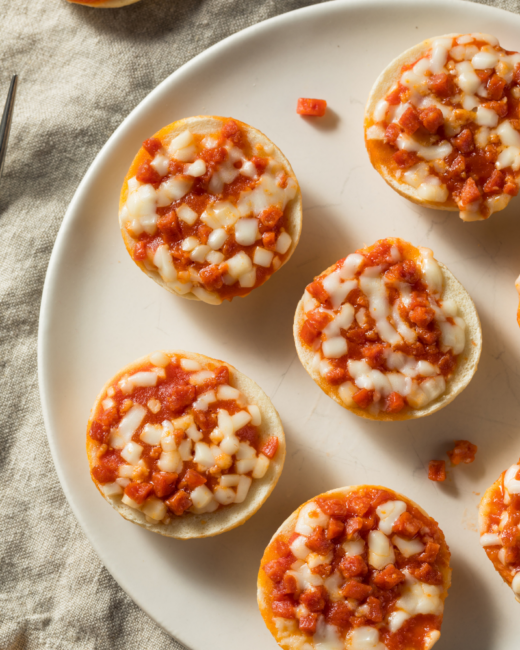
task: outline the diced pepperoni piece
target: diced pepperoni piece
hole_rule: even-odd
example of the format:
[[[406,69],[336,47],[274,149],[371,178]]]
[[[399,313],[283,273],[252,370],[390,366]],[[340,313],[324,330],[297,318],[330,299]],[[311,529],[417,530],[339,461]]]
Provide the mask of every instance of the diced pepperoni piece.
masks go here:
[[[487,82],[489,78],[493,75],[494,69],[492,68],[486,68],[488,69],[479,70],[475,70],[475,72],[479,78],[482,82]]]
[[[482,105],[483,107],[494,111],[501,118],[506,116],[509,110],[506,97],[500,101],[484,102]]]
[[[92,475],[96,481],[103,484],[107,483],[111,483],[115,481],[117,477],[117,471],[109,467],[101,465],[96,465],[92,470]]]
[[[313,531],[311,535],[307,539],[305,544],[310,550],[320,554],[325,555],[331,550],[333,546],[331,542],[327,539],[325,531],[321,526],[317,526]]]
[[[377,623],[382,622],[383,618],[383,614],[380,599],[370,596],[366,602],[366,612],[364,615],[371,621]]]
[[[503,190],[504,193],[514,197],[518,194],[519,188],[517,183],[513,176],[506,176],[505,183]]]
[[[344,523],[339,519],[331,518],[328,525],[327,532],[327,539],[331,540],[343,535],[345,528]]]
[[[169,239],[176,241],[182,238],[182,232],[175,209],[171,211],[164,215],[159,218],[157,222],[157,229],[161,232],[168,236]]]
[[[454,450],[448,451],[448,455],[452,464],[457,466],[461,463],[470,464],[475,460],[475,456],[478,449],[478,446],[466,440],[456,440]]]
[[[201,485],[205,484],[208,480],[195,470],[191,469],[188,469],[179,484],[179,488],[183,489],[186,488],[192,490]]]
[[[298,625],[300,630],[308,634],[314,634],[316,630],[318,615],[314,613],[310,613],[304,615],[299,618]]]
[[[268,164],[269,160],[268,158],[259,157],[257,156],[253,156],[251,160],[255,166],[259,175],[263,174]]]
[[[442,482],[446,480],[445,460],[430,460],[428,468],[428,476],[429,480],[438,482]]]
[[[311,573],[321,576],[324,579],[328,577],[332,574],[333,570],[333,566],[329,564],[320,564],[315,567],[311,568]]]
[[[318,99],[304,98],[299,98],[297,102],[297,113],[301,115],[308,116],[314,116],[321,117],[325,115],[327,104],[325,100]]]
[[[416,108],[411,104],[404,112],[399,119],[400,126],[404,129],[407,134],[411,135],[415,133],[421,126],[421,121],[418,113]]]
[[[427,84],[429,89],[437,96],[443,98],[448,98],[455,94],[457,88],[454,80],[451,75],[444,73],[438,73],[429,77]]]
[[[326,613],[326,619],[329,624],[342,628],[347,628],[350,624],[350,619],[353,613],[353,612],[347,603],[339,601],[331,604]]]
[[[221,132],[224,138],[231,140],[235,145],[240,146],[243,142],[242,133],[239,126],[235,121],[230,119],[224,125]]]
[[[474,147],[473,134],[469,128],[464,128],[458,136],[452,138],[451,141],[454,146],[460,151],[464,154],[470,153]]]
[[[462,190],[459,201],[460,205],[465,206],[477,201],[481,198],[481,193],[476,184],[474,180],[470,176],[466,181]]]
[[[274,543],[274,547],[276,552],[279,557],[285,557],[291,555],[290,545],[300,536],[298,533],[293,533],[287,542],[283,539],[277,538]],[[294,562],[296,558],[294,557],[292,561]]]
[[[142,145],[145,150],[153,157],[154,157],[157,152],[162,148],[162,144],[160,140],[156,138],[152,137],[144,141]]]
[[[306,290],[315,298],[321,303],[325,303],[328,300],[329,296],[323,286],[322,282],[320,280],[316,280],[307,286]]]
[[[385,412],[394,414],[395,413],[399,413],[406,405],[405,399],[397,392],[394,391],[388,395],[386,399],[384,408]]]
[[[301,337],[306,344],[312,345],[321,332],[328,324],[332,318],[330,314],[317,309],[307,313],[305,321],[300,332]]]
[[[400,84],[390,92],[385,98],[387,102],[391,105],[396,105],[400,103],[401,99],[401,95],[406,91],[405,87]]]
[[[159,183],[162,177],[161,176],[154,167],[152,167],[149,161],[146,161],[140,165],[136,173],[136,180],[141,183],[148,184],[152,184]]]
[[[175,494],[165,501],[166,504],[170,510],[172,510],[175,515],[180,516],[189,508],[192,506],[192,502],[188,494],[183,490],[178,490]]]
[[[427,542],[425,550],[416,558],[421,562],[432,563],[436,560],[438,553],[440,549],[440,545],[434,542]]]
[[[323,610],[326,604],[326,598],[327,592],[324,586],[319,586],[315,587],[310,587],[300,595],[300,601],[312,612],[317,612]]]
[[[272,230],[276,229],[283,217],[283,211],[279,207],[275,206],[270,206],[261,212],[258,218],[259,218],[262,233],[266,230]]]
[[[293,602],[289,600],[277,600],[272,603],[272,610],[274,615],[283,618],[292,619],[296,618],[295,610],[295,606]]]
[[[154,490],[154,486],[149,483],[144,483],[132,482],[126,486],[124,491],[127,496],[140,505],[152,494]]]
[[[364,521],[361,517],[351,517],[346,523],[346,535],[349,540],[357,537],[358,531],[362,530]]]
[[[235,434],[241,442],[246,442],[256,449],[258,443],[258,439],[259,435],[256,426],[250,425],[250,424],[245,426],[238,430]]]
[[[367,408],[371,404],[374,395],[374,391],[370,391],[364,388],[354,393],[352,397],[357,406],[361,408]]]
[[[96,419],[99,424],[105,428],[110,428],[111,425],[115,423],[118,418],[118,410],[116,406],[113,406],[108,409],[104,410]]]
[[[434,319],[435,313],[431,308],[420,307],[416,307],[410,311],[408,316],[409,316],[410,321],[416,324],[422,328],[426,328],[429,323]]]
[[[261,448],[259,453],[263,453],[266,456],[271,459],[275,456],[279,446],[279,439],[275,436],[271,436]]]
[[[188,405],[192,404],[196,397],[196,391],[195,386],[187,384],[181,384],[172,387],[171,392],[165,396],[169,408],[173,411],[178,411]]]
[[[410,573],[417,579],[428,584],[434,585],[438,585],[442,584],[442,574],[428,563],[424,563],[417,567],[413,566],[409,567]]]
[[[89,435],[92,439],[97,441],[101,443],[105,443],[109,435],[109,430],[98,422],[94,421],[91,426],[89,431]]]
[[[438,107],[434,106],[430,106],[420,112],[420,120],[424,127],[431,133],[435,133],[438,129],[444,122],[444,118],[442,112]]]
[[[207,412],[196,409],[194,409],[193,414],[196,425],[205,432],[213,430],[217,425],[217,414],[211,411],[207,411]]]
[[[367,345],[362,348],[362,352],[363,356],[372,368],[376,368],[380,366],[384,363],[385,347],[383,344],[378,343],[376,344],[371,344]]]
[[[175,489],[178,477],[178,474],[171,472],[153,472],[152,479],[153,488],[157,497],[162,498],[171,495]]]
[[[392,564],[390,564],[381,571],[375,573],[373,580],[374,584],[379,588],[383,590],[389,590],[394,588],[398,584],[399,584],[405,580],[404,574]]]
[[[520,540],[520,532],[518,526],[515,522],[508,522],[502,531],[500,535],[501,540],[503,547],[507,547],[509,548],[517,546]]]
[[[394,523],[392,528],[393,532],[406,537],[412,538],[420,531],[423,526],[422,522],[408,512],[403,512]]]
[[[407,168],[412,166],[419,162],[419,158],[415,152],[408,151],[404,150],[399,150],[393,154],[393,159],[399,167],[403,168]]]
[[[183,173],[184,166],[183,163],[171,159],[168,164],[168,169],[169,173],[175,176],[175,175],[179,175]]]
[[[204,267],[199,271],[199,275],[205,287],[210,291],[217,290],[221,288],[223,284],[223,277],[226,273],[225,269],[221,269],[218,265],[212,264]]]
[[[494,163],[497,161],[498,157],[498,149],[496,145],[494,144],[488,144],[484,149],[484,154],[485,160],[489,162]]]
[[[142,261],[146,259],[147,256],[146,251],[146,242],[140,241],[136,243],[136,244],[133,251],[133,256],[134,260],[138,261]]]
[[[466,167],[465,160],[463,156],[459,154],[455,158],[450,165],[448,169],[448,175],[451,179],[459,176],[465,171]]]
[[[352,515],[362,516],[366,514],[372,504],[370,498],[356,495],[349,497],[346,503],[348,513]]]
[[[289,594],[293,594],[297,593],[298,589],[298,582],[295,576],[288,573],[285,573],[282,580],[283,588],[284,593]]]
[[[350,578],[358,576],[363,576],[367,574],[368,568],[365,562],[362,557],[358,555],[352,556],[345,556],[342,560],[338,567],[341,572],[345,578]]]
[[[414,284],[421,278],[421,272],[415,262],[411,260],[406,260],[392,265],[385,274],[385,281],[390,282],[405,282],[410,284]]]
[[[274,251],[276,246],[276,235],[274,232],[270,231],[269,232],[265,232],[262,236],[262,242],[264,247],[268,250]]]
[[[278,558],[267,563],[262,567],[267,576],[274,582],[282,582],[285,572],[289,569],[291,565],[294,561],[294,556],[291,555],[286,557]]]
[[[505,79],[494,73],[489,79],[487,83],[487,94],[491,99],[496,101],[501,100],[503,96],[506,83]]]
[[[373,588],[369,585],[364,584],[354,579],[350,579],[341,589],[341,594],[346,598],[353,598],[357,600],[362,601],[366,599],[372,592]]]
[[[385,131],[384,140],[387,144],[394,145],[398,138],[401,133],[401,129],[396,123],[392,122],[388,126]]]
[[[346,515],[346,506],[344,501],[338,499],[328,498],[317,498],[316,502],[321,510],[326,514],[332,517],[339,518],[344,518]]]
[[[444,355],[437,364],[443,375],[449,375],[452,371],[455,366],[456,361],[451,352]]]
[[[345,382],[347,378],[347,371],[343,368],[339,367],[335,367],[326,373],[325,377],[329,383],[333,385],[337,385],[341,384]]]
[[[205,162],[213,164],[215,166],[222,163],[227,159],[228,153],[227,149],[223,147],[212,147],[214,148],[205,149],[201,152],[200,156]]]

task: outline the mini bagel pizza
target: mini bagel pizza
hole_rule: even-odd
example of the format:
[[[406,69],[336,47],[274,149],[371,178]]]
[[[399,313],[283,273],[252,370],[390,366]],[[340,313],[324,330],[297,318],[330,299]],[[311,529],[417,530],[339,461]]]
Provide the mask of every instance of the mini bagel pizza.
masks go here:
[[[69,2],[87,6],[97,8],[117,8],[133,4],[140,0],[68,0]]]
[[[303,504],[283,523],[271,540],[263,556],[258,577],[258,604],[266,625],[280,646],[287,650],[366,650],[429,650],[439,638],[445,600],[451,579],[450,553],[439,525],[412,501],[384,487],[361,485],[329,491]]]
[[[172,293],[214,304],[248,294],[263,283],[290,258],[297,244],[301,230],[302,214],[300,189],[289,162],[267,137],[252,127],[232,119],[210,116],[199,116],[180,120],[164,128],[144,143],[131,166],[122,189],[119,215],[121,231],[128,251],[139,267],[150,277]]]
[[[466,221],[482,220],[506,207],[510,199],[518,193],[520,174],[520,54],[502,49],[494,36],[483,34],[452,34],[426,40],[400,55],[381,73],[370,94],[365,113],[365,142],[372,164],[392,188],[411,201],[436,209],[459,211],[461,218]]]
[[[212,536],[224,532],[242,524],[257,511],[272,491],[281,473],[285,456],[285,437],[279,417],[271,402],[258,385],[227,363],[184,351],[168,352],[158,351],[127,366],[105,385],[93,407],[87,429],[87,451],[92,480],[105,499],[125,518],[154,532],[181,539]]]
[[[493,565],[506,583],[512,590],[517,601],[520,602],[520,539],[519,535],[520,519],[520,461],[501,474],[499,478],[485,493],[480,504],[479,513],[480,541]]]
[[[432,251],[426,248],[417,248],[399,238],[389,238],[349,255],[329,268],[308,285],[297,307],[294,324],[294,335],[297,351],[303,366],[323,391],[344,407],[363,417],[380,420],[396,420],[422,417],[431,414],[446,405],[468,385],[477,368],[482,345],[481,327],[475,307],[469,295],[446,267],[435,260]]]

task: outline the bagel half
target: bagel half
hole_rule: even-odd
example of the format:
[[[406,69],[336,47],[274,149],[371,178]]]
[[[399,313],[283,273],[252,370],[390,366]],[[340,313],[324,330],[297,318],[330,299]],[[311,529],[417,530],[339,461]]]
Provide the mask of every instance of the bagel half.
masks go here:
[[[505,208],[512,196],[517,195],[520,178],[520,158],[504,153],[514,142],[520,145],[520,125],[509,120],[520,88],[514,68],[520,61],[520,55],[501,48],[496,37],[482,34],[450,34],[423,41],[401,54],[385,68],[376,81],[370,93],[365,110],[365,143],[372,165],[395,191],[415,203],[439,210],[459,211],[464,221],[482,220]],[[486,79],[478,89],[471,84],[480,82],[477,73],[484,74],[480,66],[484,56],[489,56],[489,80],[493,71],[493,89]],[[470,55],[478,51],[479,57],[472,59]]]
[[[268,397],[256,383],[229,364],[198,354],[182,351],[164,352],[160,351],[135,361],[121,370],[105,385],[95,401],[87,427],[87,453],[92,479],[102,495],[122,517],[153,532],[180,539],[208,537],[230,530],[242,524],[260,508],[276,485],[282,470],[285,456],[285,436],[279,416]],[[214,465],[208,467],[207,452],[218,444],[223,445],[221,432],[230,425],[217,417],[217,409],[248,413],[247,405],[256,405],[259,411],[237,429],[230,429],[224,438],[239,450],[239,458],[253,457],[254,469],[237,465],[236,452],[210,457]],[[189,480],[195,487],[182,487],[182,481],[187,479],[187,470],[194,471],[205,479],[204,491],[209,485],[212,501],[192,513],[192,506],[177,516],[166,502],[182,489],[191,498],[200,481],[194,474]],[[253,478],[244,500],[226,505],[217,502],[215,489],[226,476]],[[145,413],[133,431],[122,440],[119,426],[123,417],[136,407]],[[161,480],[174,480],[174,490],[167,495],[161,495]],[[143,448],[142,453],[128,460],[128,442]],[[227,496],[239,501],[239,490],[244,490],[239,486],[228,489]],[[148,493],[146,499],[140,506],[132,495],[143,490]],[[148,430],[149,434],[161,436],[144,442],[142,438],[147,425],[156,425]],[[159,373],[155,386],[139,384],[149,382],[151,373]],[[210,399],[220,396],[203,407],[200,396],[205,394]],[[155,472],[170,473],[170,476],[156,479]],[[166,467],[168,462],[177,463],[177,467]],[[132,468],[121,471],[121,464]],[[205,442],[207,449],[197,447]],[[184,365],[195,370],[183,370]],[[171,473],[178,476],[176,482]]]
[[[456,364],[452,373],[446,380],[446,389],[438,396],[422,406],[415,399],[413,407],[409,404],[397,412],[386,412],[381,407],[377,410],[365,407],[359,407],[352,397],[352,389],[346,392],[341,388],[345,385],[336,381],[332,384],[323,374],[317,362],[316,351],[302,339],[301,332],[307,318],[306,309],[321,309],[330,303],[318,304],[307,291],[314,283],[308,286],[296,309],[293,332],[298,355],[305,369],[323,391],[340,405],[359,416],[370,419],[387,421],[419,418],[436,412],[451,402],[470,382],[477,369],[482,346],[482,333],[479,319],[474,303],[464,288],[443,264],[436,262],[428,249],[418,249],[408,243],[396,238],[389,238],[357,252],[368,255],[384,242],[400,248],[401,262],[413,261],[420,270],[425,258],[421,254],[426,251],[427,264],[435,264],[442,274],[443,288],[436,304],[441,304],[449,300],[455,302],[460,316],[466,324],[464,349],[456,355]],[[344,259],[327,269],[315,279],[320,281],[338,270]],[[357,328],[357,321],[355,317],[349,328],[349,332]],[[350,292],[342,302],[343,307],[351,298]],[[395,326],[394,316],[390,316],[391,325]],[[355,386],[361,390],[363,382],[361,381]],[[417,330],[413,323],[409,321],[408,325]],[[425,281],[422,269],[420,281]],[[388,344],[382,341],[388,351]],[[367,267],[361,266],[361,272]],[[356,314],[360,308],[355,307]]]
[[[122,186],[119,216],[121,232],[127,249],[132,258],[145,273],[168,291],[184,297],[214,304],[248,294],[263,283],[291,257],[300,237],[302,222],[301,194],[296,178],[288,160],[276,146],[260,131],[237,120],[213,116],[196,116],[177,121],[163,128],[143,145],[133,162]],[[152,211],[159,210],[159,219],[148,224],[148,215],[139,217],[138,213],[150,209],[142,192],[152,192]],[[157,260],[157,236],[165,247]],[[152,170],[150,178],[145,172],[155,165],[161,173]],[[136,181],[155,178],[154,184]],[[150,141],[160,149],[149,148]],[[193,162],[199,167],[193,171]]]
[[[390,647],[400,650],[429,650],[439,638],[445,600],[451,582],[450,553],[443,534],[436,522],[413,501],[387,488],[376,486],[359,485],[332,490],[304,503],[281,525],[272,538],[262,558],[257,585],[258,604],[265,623],[279,645],[286,650],[307,650],[325,647],[335,650],[365,648],[380,650]]]
[[[105,9],[112,8],[118,8],[129,5],[134,4],[140,0],[89,0],[68,0],[68,2],[78,4],[95,8],[101,8]]]
[[[518,522],[520,518],[520,482],[517,478],[520,467],[520,462],[501,474],[498,480],[486,490],[479,506],[479,523],[480,541],[493,565],[504,581],[512,590],[516,600],[520,603],[520,544],[517,537],[518,533]]]

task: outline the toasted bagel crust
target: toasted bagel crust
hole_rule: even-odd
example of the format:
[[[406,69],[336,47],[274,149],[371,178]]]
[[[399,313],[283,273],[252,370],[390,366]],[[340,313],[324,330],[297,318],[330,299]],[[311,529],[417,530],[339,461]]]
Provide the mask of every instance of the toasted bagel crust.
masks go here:
[[[269,595],[272,589],[270,580],[262,569],[265,563],[271,559],[270,546],[280,534],[293,534],[299,514],[303,507],[317,498],[330,497],[344,497],[363,488],[371,488],[385,490],[396,498],[418,509],[426,517],[431,518],[420,506],[410,499],[388,488],[381,486],[357,485],[334,489],[314,497],[303,504],[285,520],[272,537],[262,558],[257,580],[257,599],[260,612],[267,627],[279,645],[286,650],[297,650],[298,644],[292,644],[282,638],[276,626],[272,612],[269,606]],[[451,584],[451,569],[449,565],[450,553],[443,534],[439,528],[443,541],[438,555],[445,560],[445,565],[441,571],[443,579],[443,593],[441,597],[443,604],[448,594],[448,590]],[[424,647],[424,650],[430,650],[440,637],[440,633],[435,631],[430,639]],[[299,631],[295,634],[297,641],[306,641],[311,648],[315,646],[305,633]],[[399,650],[415,650],[412,648],[404,647]]]
[[[273,151],[269,154],[274,160],[282,165],[286,174],[296,182],[297,188],[297,195],[287,206],[285,211],[287,215],[287,230],[292,240],[291,245],[280,268],[290,259],[298,243],[301,234],[302,224],[302,203],[301,192],[296,177],[288,160],[274,143],[260,131],[238,120],[234,120],[246,134],[249,142],[253,146],[258,143],[264,147],[272,147]],[[169,142],[189,128],[192,133],[198,134],[209,135],[221,129],[229,118],[214,116],[195,116],[182,119],[172,123],[151,136]],[[134,259],[133,254],[136,242],[128,233],[124,227],[120,217],[120,227],[124,242],[128,252],[134,261],[145,274],[167,290],[176,295],[180,295],[165,283],[157,270],[148,270],[143,263]],[[135,176],[138,168],[147,158],[147,154],[142,147],[134,159],[124,180],[120,196],[119,213],[126,202],[128,194],[128,180]],[[191,291],[181,297],[196,300],[201,300]],[[270,277],[278,271],[274,271]]]
[[[285,437],[281,421],[277,412],[269,398],[255,382],[229,364],[200,354],[177,350],[175,351],[161,351],[171,358],[176,356],[197,361],[203,366],[208,363],[215,363],[226,366],[230,373],[230,383],[242,393],[250,403],[256,404],[261,411],[262,421],[258,428],[261,443],[266,441],[272,435],[277,435],[279,442],[278,450],[274,458],[270,460],[269,468],[262,479],[254,479],[244,502],[224,507],[212,513],[201,514],[187,513],[179,517],[172,514],[172,522],[168,524],[150,523],[142,512],[123,504],[120,496],[112,497],[105,496],[94,478],[93,481],[100,493],[122,517],[147,529],[165,536],[183,539],[210,537],[230,530],[243,524],[257,511],[266,500],[274,488],[282,472],[286,452]],[[95,414],[101,401],[105,398],[107,389],[119,380],[124,374],[138,371],[149,358],[149,354],[126,366],[107,382],[97,397],[91,412],[87,427],[86,448],[91,472],[101,444],[88,435]]]
[[[339,387],[329,384],[312,365],[313,351],[302,343],[299,334],[305,318],[303,296],[298,304],[295,315],[293,331],[297,353],[304,367],[312,378],[325,393],[343,407],[361,417],[374,420],[387,421],[414,419],[429,415],[439,410],[451,402],[469,384],[477,369],[482,347],[482,334],[480,321],[474,302],[461,284],[443,264],[438,262],[443,273],[445,285],[443,299],[452,299],[456,301],[461,315],[467,325],[465,346],[453,375],[448,381],[446,391],[438,398],[421,409],[409,409],[405,412],[391,414],[380,411],[376,416],[365,409],[346,406],[339,396]],[[335,267],[335,263],[327,269],[318,277],[332,272]]]

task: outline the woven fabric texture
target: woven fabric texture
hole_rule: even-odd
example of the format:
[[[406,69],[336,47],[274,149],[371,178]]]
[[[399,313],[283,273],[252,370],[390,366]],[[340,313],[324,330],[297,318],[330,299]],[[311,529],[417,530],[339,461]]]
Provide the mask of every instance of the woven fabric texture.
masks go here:
[[[0,183],[0,505],[0,649],[5,650],[95,650],[167,650],[181,647],[144,614],[123,592],[101,564],[71,512],[57,478],[46,439],[38,394],[36,348],[39,307],[46,269],[56,235],[71,198],[98,151],[122,120],[155,86],[192,57],[228,35],[272,16],[312,4],[313,0],[146,0],[126,8],[102,11],[70,4],[63,0],[0,0],[0,92],[7,92],[11,72],[16,71],[21,78],[3,178]],[[520,13],[520,0],[499,0],[487,3]]]

